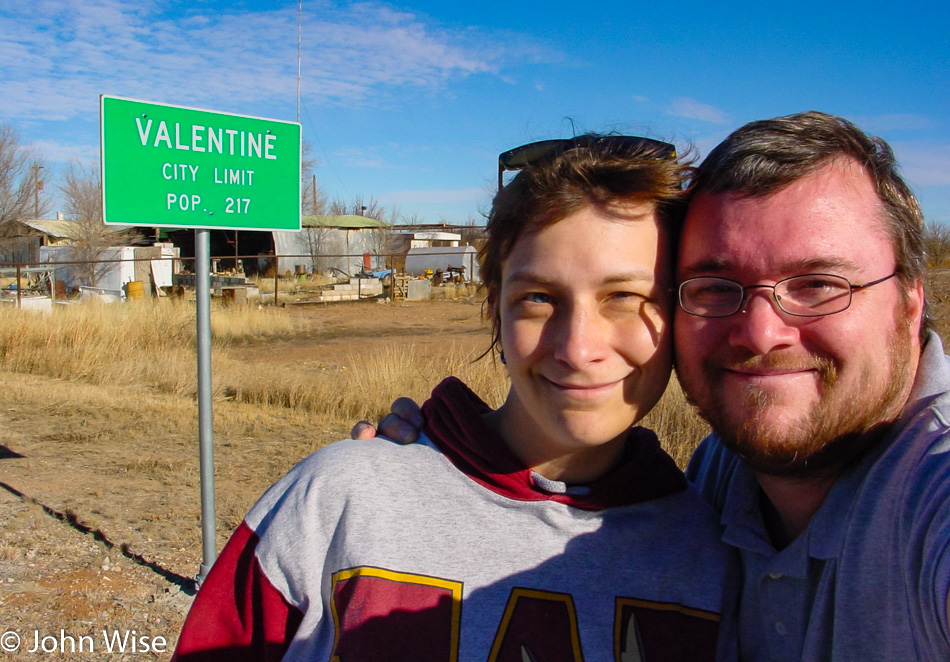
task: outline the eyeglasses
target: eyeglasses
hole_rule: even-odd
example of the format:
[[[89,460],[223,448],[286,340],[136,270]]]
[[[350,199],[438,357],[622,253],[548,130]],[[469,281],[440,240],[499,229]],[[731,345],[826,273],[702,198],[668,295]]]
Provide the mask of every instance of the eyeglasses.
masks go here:
[[[895,276],[896,272],[882,278],[862,285],[853,285],[845,277],[828,274],[808,274],[796,276],[782,280],[773,285],[756,285],[744,286],[733,280],[716,277],[697,277],[683,281],[679,286],[679,304],[682,310],[693,315],[711,318],[728,317],[742,310],[748,298],[748,291],[756,289],[770,289],[772,298],[780,310],[792,316],[807,317],[818,317],[842,312],[851,306],[853,291],[864,289],[883,282]]]
[[[574,149],[593,146],[604,146],[609,149],[635,156],[640,151],[650,154],[649,159],[659,161],[676,158],[676,149],[674,145],[654,139],[632,136],[611,135],[607,136],[580,136],[568,139],[553,139],[526,144],[499,154],[498,189],[503,187],[503,172],[521,170],[529,165]]]

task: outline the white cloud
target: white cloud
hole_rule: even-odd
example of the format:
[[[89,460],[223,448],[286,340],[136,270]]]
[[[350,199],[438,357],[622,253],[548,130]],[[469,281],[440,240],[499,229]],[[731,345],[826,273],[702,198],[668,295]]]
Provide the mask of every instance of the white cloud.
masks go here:
[[[940,144],[906,141],[895,141],[890,143],[900,163],[903,176],[915,187],[936,186],[950,186],[950,144]]]
[[[372,169],[388,169],[394,167],[386,163],[381,157],[356,157],[348,159],[347,164],[353,167]]]
[[[95,119],[100,93],[237,112],[248,112],[247,105],[292,105],[296,93],[297,49],[297,8],[280,2],[274,10],[241,12],[222,2],[185,5],[186,16],[171,17],[164,12],[167,4],[145,0],[39,0],[4,10],[0,20],[0,118],[29,120],[64,121],[78,116]],[[307,103],[354,105],[380,103],[405,88],[442,88],[451,80],[479,74],[498,75],[502,64],[544,58],[544,51],[522,36],[513,51],[503,36],[473,29],[445,29],[426,18],[371,2],[339,6],[329,3],[312,3],[303,14],[302,59],[302,93]]]
[[[886,114],[874,116],[857,116],[848,118],[869,134],[878,134],[901,130],[925,130],[934,128],[934,121],[925,115],[905,113],[903,114]]]
[[[380,202],[389,205],[411,205],[428,204],[447,205],[477,203],[485,200],[489,195],[484,188],[469,188],[465,189],[445,190],[407,190],[393,192],[380,196]]]
[[[714,131],[711,133],[699,135],[691,141],[692,146],[696,149],[699,158],[704,158],[730,134],[733,128]]]
[[[390,150],[382,150],[377,146],[370,146],[365,148],[361,147],[352,147],[336,150],[333,156],[338,157],[339,161],[354,167],[376,169],[392,169],[396,167],[388,163],[379,155],[381,151],[392,151]]]
[[[45,161],[53,163],[63,163],[73,161],[89,166],[98,166],[99,160],[99,146],[69,144],[53,141],[32,141],[31,146],[41,157]]]
[[[723,111],[713,106],[695,100],[690,98],[681,97],[673,99],[671,104],[667,111],[668,115],[690,119],[694,119],[716,124],[729,124],[728,115]]]

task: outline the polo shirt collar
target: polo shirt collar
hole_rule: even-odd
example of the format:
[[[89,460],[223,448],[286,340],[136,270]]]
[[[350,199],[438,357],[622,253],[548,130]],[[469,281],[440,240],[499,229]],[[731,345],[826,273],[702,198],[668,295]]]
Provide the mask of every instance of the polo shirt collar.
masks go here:
[[[941,338],[934,332],[930,330],[926,338],[915,379],[908,402],[896,426],[898,430],[903,428],[936,397],[950,390],[950,363],[945,356]]]
[[[765,557],[769,571],[800,578],[807,577],[810,558],[829,560],[840,555],[844,541],[845,527],[853,496],[864,474],[863,461],[836,481],[806,530],[784,550],[776,550],[767,532],[761,510],[762,490],[753,472],[741,460],[736,466],[723,507],[721,522],[724,526],[723,541],[744,551]]]
[[[720,521],[724,528],[723,539],[726,543],[739,548],[764,554],[775,552],[766,533],[759,504],[759,496],[761,489],[752,471],[740,460],[736,459],[735,470],[730,480],[723,505]]]

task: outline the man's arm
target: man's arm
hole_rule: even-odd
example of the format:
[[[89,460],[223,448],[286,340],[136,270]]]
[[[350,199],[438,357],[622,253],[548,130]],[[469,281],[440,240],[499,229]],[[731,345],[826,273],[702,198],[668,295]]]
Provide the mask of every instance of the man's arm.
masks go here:
[[[351,430],[351,439],[370,439],[380,435],[402,444],[410,444],[415,442],[424,425],[424,420],[419,405],[409,398],[404,397],[396,399],[391,406],[391,412],[379,422],[378,429],[367,421],[358,421]]]

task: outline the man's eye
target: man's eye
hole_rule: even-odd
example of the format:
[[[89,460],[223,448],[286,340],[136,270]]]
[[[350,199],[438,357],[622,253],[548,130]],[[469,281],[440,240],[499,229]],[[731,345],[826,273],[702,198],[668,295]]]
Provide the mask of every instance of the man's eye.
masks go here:
[[[736,288],[732,286],[723,284],[711,284],[694,288],[692,293],[698,297],[732,295],[736,292]]]
[[[817,277],[812,277],[803,279],[796,280],[786,286],[790,291],[795,292],[830,291],[848,289],[840,281],[833,279]]]

